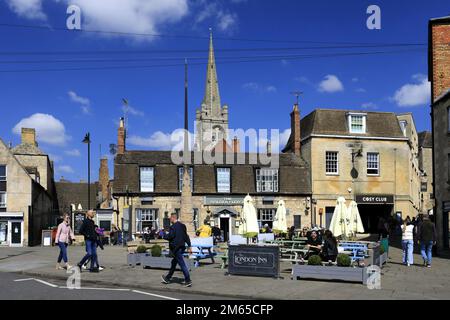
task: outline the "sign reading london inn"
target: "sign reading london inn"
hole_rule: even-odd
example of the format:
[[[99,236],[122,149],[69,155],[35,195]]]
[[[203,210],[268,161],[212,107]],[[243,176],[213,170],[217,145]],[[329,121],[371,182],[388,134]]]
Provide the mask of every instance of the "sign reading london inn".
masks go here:
[[[244,197],[238,196],[205,196],[204,201],[204,205],[217,206],[242,206],[244,203]]]
[[[377,204],[381,205],[394,204],[394,196],[392,195],[356,195],[355,200],[358,204]]]
[[[247,275],[274,277],[278,277],[279,271],[279,246],[259,246],[231,245],[229,248],[229,259],[228,274]]]

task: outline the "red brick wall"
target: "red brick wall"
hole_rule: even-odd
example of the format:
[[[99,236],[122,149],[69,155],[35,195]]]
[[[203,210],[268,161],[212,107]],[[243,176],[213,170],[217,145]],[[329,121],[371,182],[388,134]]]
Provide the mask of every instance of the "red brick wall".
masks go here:
[[[291,128],[292,146],[293,152],[298,156],[302,155],[301,154],[301,143],[300,118],[300,114],[298,105],[295,105],[294,108],[293,112],[291,114]]]
[[[445,24],[440,24],[432,25],[431,35],[432,49],[432,85],[433,101],[449,89],[450,89],[450,22]]]

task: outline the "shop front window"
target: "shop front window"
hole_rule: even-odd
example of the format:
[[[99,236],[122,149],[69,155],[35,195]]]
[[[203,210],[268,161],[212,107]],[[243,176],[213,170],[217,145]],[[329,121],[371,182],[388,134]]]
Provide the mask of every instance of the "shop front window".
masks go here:
[[[7,244],[8,226],[8,222],[6,221],[0,221],[0,245],[5,245]]]

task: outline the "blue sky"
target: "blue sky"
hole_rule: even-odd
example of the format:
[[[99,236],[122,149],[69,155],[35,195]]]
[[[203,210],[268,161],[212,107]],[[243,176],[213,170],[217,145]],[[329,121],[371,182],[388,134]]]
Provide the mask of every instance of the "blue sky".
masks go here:
[[[86,178],[86,146],[80,142],[88,130],[92,137],[92,175],[97,176],[101,144],[102,154],[107,154],[109,143],[116,143],[117,123],[122,114],[122,97],[130,101],[128,134],[137,145],[128,144],[128,149],[169,149],[168,134],[183,125],[183,66],[146,68],[142,66],[183,63],[183,57],[191,57],[189,98],[191,125],[204,93],[209,27],[213,27],[222,102],[230,106],[230,128],[261,128],[287,130],[290,125],[289,115],[294,99],[289,93],[297,89],[304,92],[301,102],[301,112],[304,116],[317,107],[401,112],[413,112],[418,130],[429,130],[429,85],[426,80],[427,68],[427,46],[405,47],[344,48],[306,49],[312,46],[340,46],[344,43],[427,44],[427,23],[430,18],[450,14],[449,1],[376,1],[354,0],[343,1],[243,0],[95,0],[74,0],[69,2],[81,7],[82,29],[120,32],[124,34],[65,31],[68,0],[1,0],[0,5],[0,84],[2,120],[0,136],[5,142],[19,143],[18,127],[25,125],[38,128],[38,145],[56,161],[56,178],[63,176],[74,181]],[[281,57],[262,62],[221,63],[226,56],[245,57],[259,55],[311,55],[355,52],[411,50],[419,50],[397,53],[365,55],[316,57],[292,60]],[[367,7],[373,3],[381,7],[381,30],[370,30],[366,27]],[[37,70],[100,67],[135,66],[127,69],[16,72],[20,70]],[[114,60],[109,62],[57,63],[53,60],[75,60],[79,59]],[[244,52],[235,49],[297,48],[282,52],[259,50]],[[23,27],[16,26],[48,26],[54,30]],[[155,33],[167,36],[155,37],[138,35]],[[125,54],[116,51],[134,51]],[[17,60],[27,63],[10,63]]]

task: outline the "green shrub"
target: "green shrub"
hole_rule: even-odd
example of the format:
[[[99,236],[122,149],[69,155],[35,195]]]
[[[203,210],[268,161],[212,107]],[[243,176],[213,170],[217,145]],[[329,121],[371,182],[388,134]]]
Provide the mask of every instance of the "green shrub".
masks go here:
[[[318,265],[322,265],[322,260],[320,256],[318,255],[313,255],[309,257],[308,261],[308,265],[312,265],[316,266]]]
[[[146,253],[147,251],[147,247],[143,245],[139,245],[136,249],[136,253]]]
[[[346,254],[341,254],[343,253],[339,254],[338,253],[337,260],[337,265],[343,267],[350,267],[351,265],[351,258]]]
[[[161,257],[162,253],[162,247],[158,245],[154,245],[151,249],[151,256],[154,257]]]

